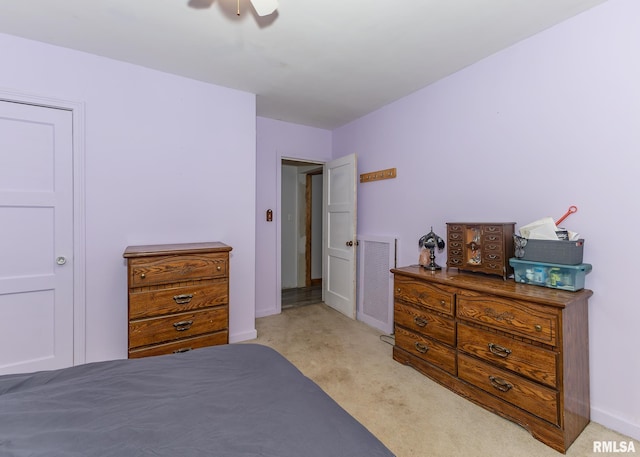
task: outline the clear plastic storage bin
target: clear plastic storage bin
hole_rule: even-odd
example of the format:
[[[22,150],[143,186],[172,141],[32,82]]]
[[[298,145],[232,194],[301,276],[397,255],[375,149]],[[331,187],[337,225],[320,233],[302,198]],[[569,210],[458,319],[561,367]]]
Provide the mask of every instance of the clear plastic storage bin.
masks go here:
[[[514,269],[514,280],[519,283],[529,284],[571,291],[576,291],[584,288],[585,278],[586,274],[590,272],[592,268],[591,264],[568,265],[562,264],[545,263],[530,261],[526,261],[515,258],[510,258],[509,263]]]

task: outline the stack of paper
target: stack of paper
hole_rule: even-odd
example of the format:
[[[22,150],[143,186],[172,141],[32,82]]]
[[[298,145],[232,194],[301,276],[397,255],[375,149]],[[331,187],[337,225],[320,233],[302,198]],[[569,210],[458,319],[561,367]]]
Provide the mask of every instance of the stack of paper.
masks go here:
[[[548,240],[560,240],[557,233],[559,230],[554,221],[551,217],[545,217],[530,223],[520,228],[520,235],[525,238],[529,239]],[[568,240],[576,240],[579,238],[579,234],[568,230]]]

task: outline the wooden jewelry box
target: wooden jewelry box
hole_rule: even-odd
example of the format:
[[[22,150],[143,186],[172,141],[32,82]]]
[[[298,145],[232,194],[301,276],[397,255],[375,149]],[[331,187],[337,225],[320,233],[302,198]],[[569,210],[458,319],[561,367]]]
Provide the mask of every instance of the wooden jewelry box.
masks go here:
[[[477,272],[502,276],[505,280],[513,271],[508,259],[514,256],[514,238],[515,222],[503,223],[467,223],[447,222],[447,269],[451,267],[466,271]]]

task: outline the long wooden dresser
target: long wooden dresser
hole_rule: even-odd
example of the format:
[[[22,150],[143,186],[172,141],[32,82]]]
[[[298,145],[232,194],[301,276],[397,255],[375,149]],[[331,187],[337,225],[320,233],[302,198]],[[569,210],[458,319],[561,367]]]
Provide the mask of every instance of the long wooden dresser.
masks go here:
[[[128,261],[128,357],[135,358],[181,352],[197,348],[228,343],[229,313],[229,253],[232,248],[220,242],[135,246],[128,246],[123,255]]]
[[[570,292],[523,284],[477,273],[430,271],[418,266],[391,269],[394,274],[394,307],[395,333],[394,360],[409,366],[471,401],[524,427],[536,438],[564,454],[590,420],[588,337],[588,299],[593,293],[589,290]]]

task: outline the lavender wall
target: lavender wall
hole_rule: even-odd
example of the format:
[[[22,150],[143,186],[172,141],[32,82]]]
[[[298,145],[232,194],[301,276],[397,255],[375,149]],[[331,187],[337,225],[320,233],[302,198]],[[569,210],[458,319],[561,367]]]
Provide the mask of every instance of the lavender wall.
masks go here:
[[[127,292],[126,265],[121,255],[127,245],[220,240],[232,246],[230,269],[230,337],[232,341],[255,337],[254,301],[255,263],[255,96],[83,53],[0,34],[0,47],[3,61],[0,86],[13,92],[83,103],[85,107],[86,251],[86,359],[92,361],[126,357],[127,339]]]
[[[640,4],[635,0],[611,0],[604,4],[333,132],[262,118],[255,118],[255,96],[85,54],[0,34],[3,63],[0,88],[86,104],[86,193],[87,361],[124,357],[126,349],[126,275],[122,252],[127,244],[222,240],[233,246],[231,265],[231,334],[234,341],[255,336],[254,317],[276,313],[279,293],[279,205],[280,163],[282,157],[324,162],[356,151],[361,173],[396,166],[399,178],[359,186],[359,233],[399,236],[399,264],[417,262],[417,239],[431,227],[444,235],[446,220],[515,220],[521,225],[542,216],[560,216],[571,203],[580,208],[565,224],[586,238],[585,261],[594,264],[586,285],[595,292],[590,304],[592,416],[595,421],[640,439],[640,369],[635,353],[640,309],[634,302],[635,258],[628,250],[634,233],[619,235],[639,223],[636,151],[640,148],[640,29],[636,25]],[[275,209],[273,224],[263,220],[267,208]]]
[[[331,131],[264,118],[257,117],[257,154],[256,201],[256,316],[260,317],[280,312],[281,275],[280,246],[280,205],[281,167],[282,157],[321,163],[331,160]],[[265,216],[266,209],[274,210],[273,222],[267,222]]]
[[[572,203],[580,209],[562,224],[586,238],[584,257],[594,268],[585,281],[594,293],[589,305],[592,419],[640,440],[640,366],[637,355],[640,308],[636,302],[637,259],[633,250],[635,228],[640,224],[637,198],[640,193],[637,156],[640,149],[640,3],[635,0],[613,0],[550,29],[333,132],[333,149],[335,157],[357,150],[360,173],[397,166],[398,178],[358,186],[358,226],[364,234],[399,234],[399,265],[414,264],[418,259],[417,239],[432,228],[444,237],[446,221],[516,221],[518,227],[543,216],[560,217]],[[438,257],[441,264],[445,263],[445,253]]]

